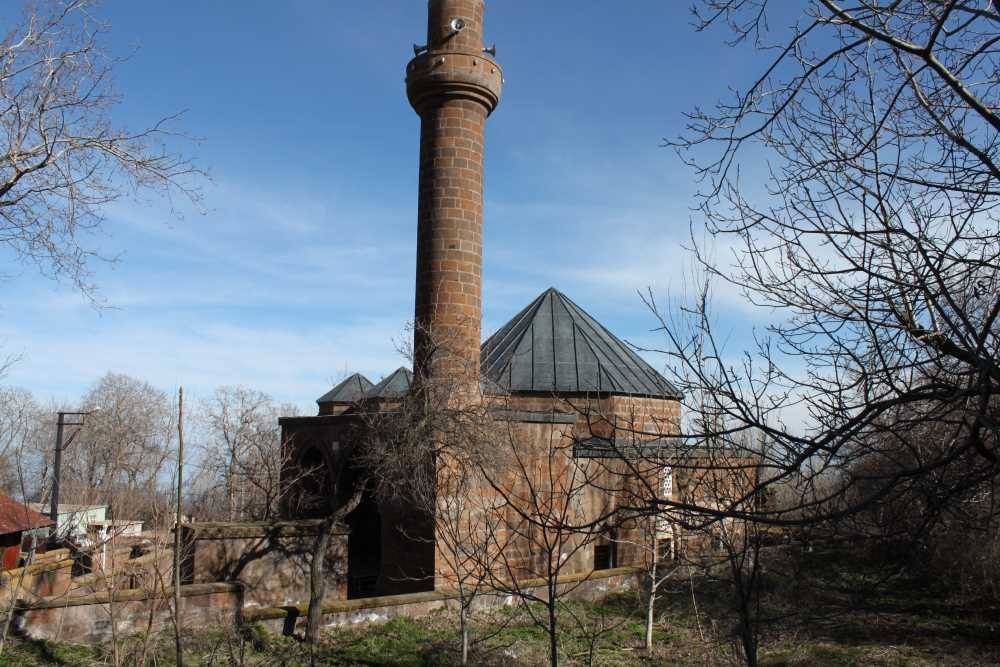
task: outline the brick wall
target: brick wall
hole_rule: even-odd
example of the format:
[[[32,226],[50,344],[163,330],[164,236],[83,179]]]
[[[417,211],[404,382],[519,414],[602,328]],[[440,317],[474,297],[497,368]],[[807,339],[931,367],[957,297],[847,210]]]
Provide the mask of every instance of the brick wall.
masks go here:
[[[419,362],[431,364],[426,371],[432,375],[470,375],[473,379],[478,373],[481,310],[483,195],[483,143],[487,110],[477,102],[453,98],[427,109],[422,113],[415,314],[415,343]],[[432,347],[434,359],[427,359]]]
[[[498,417],[496,449],[516,453],[520,461],[514,461],[508,473],[509,496],[527,498],[554,491],[553,500],[561,493],[572,494],[572,509],[565,515],[570,523],[585,524],[612,513],[619,507],[645,507],[660,488],[660,466],[654,461],[633,461],[629,471],[621,461],[595,461],[574,459],[572,448],[575,439],[586,439],[596,434],[609,437],[617,432],[620,437],[634,435],[641,440],[676,434],[679,428],[679,403],[675,400],[602,396],[513,395],[489,397]],[[562,550],[567,556],[561,570],[566,574],[589,572],[594,566],[594,546],[614,538],[617,554],[616,565],[627,566],[641,564],[646,556],[644,548],[649,538],[637,523],[611,518],[604,524],[607,539],[593,539],[591,543],[579,548],[588,538],[568,535]],[[541,536],[525,531],[516,511],[507,509],[507,528],[501,528],[498,542],[505,545],[505,563],[519,577],[537,576],[546,570],[546,561],[550,556],[541,545]],[[437,559],[438,580],[447,581],[457,576],[448,570],[446,557],[439,553]],[[485,487],[480,493],[487,497],[495,492]],[[633,428],[647,431],[633,434]]]

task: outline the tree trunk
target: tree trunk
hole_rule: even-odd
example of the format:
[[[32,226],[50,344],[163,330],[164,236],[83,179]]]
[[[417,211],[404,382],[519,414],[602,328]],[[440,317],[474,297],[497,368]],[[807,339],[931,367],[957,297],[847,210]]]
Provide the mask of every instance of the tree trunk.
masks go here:
[[[653,645],[653,634],[658,571],[658,561],[657,544],[654,536],[650,550],[651,560],[647,574],[649,581],[649,588],[647,602],[646,618],[645,641],[645,648],[647,652],[652,651]],[[652,527],[655,529],[655,522]]]
[[[121,667],[121,663],[117,619],[117,613],[115,600],[115,596],[117,592],[116,585],[112,582],[108,589],[108,606],[110,621],[112,652],[112,659],[114,667]],[[108,577],[105,572],[103,576]]]
[[[466,602],[463,597],[460,603],[461,604],[460,617],[461,645],[461,664],[463,667],[468,664],[469,642],[468,624],[468,612]]]
[[[325,593],[324,563],[329,541],[330,532],[332,528],[333,519],[326,519],[319,527],[319,532],[315,541],[310,564],[310,597],[307,618],[307,626],[305,636],[306,641],[312,643],[317,640],[322,620],[322,606]]]
[[[747,667],[757,667],[758,662],[757,655],[757,643],[752,629],[745,623],[741,623],[741,640],[744,653],[744,657]]]
[[[235,471],[236,462],[235,453],[230,452],[230,459],[226,474],[227,480],[226,484],[227,488],[228,520],[232,521],[236,521],[236,505]]]
[[[366,489],[368,484],[368,479],[364,479],[356,481],[356,487],[352,496],[345,504],[324,519],[318,527],[318,533],[314,545],[310,565],[310,598],[307,616],[307,624],[305,639],[311,643],[315,642],[318,638],[323,615],[322,610],[323,600],[325,596],[326,583],[324,577],[324,562],[329,543],[331,533],[334,527],[359,505]]]
[[[549,637],[550,667],[558,667],[558,650],[557,627],[557,618],[554,600],[554,591],[550,588],[548,607],[549,623]]]
[[[181,525],[183,517],[183,477],[184,455],[184,394],[182,386],[178,392],[178,417],[177,488],[175,514],[173,558],[173,588],[175,655],[175,662],[178,667],[183,667],[182,618],[181,575]],[[146,663],[144,658],[140,664]]]
[[[653,648],[653,637],[655,610],[655,603],[656,599],[655,588],[651,588],[648,599],[646,625],[645,640],[645,648],[647,652],[651,652]],[[655,586],[655,581],[650,585]]]

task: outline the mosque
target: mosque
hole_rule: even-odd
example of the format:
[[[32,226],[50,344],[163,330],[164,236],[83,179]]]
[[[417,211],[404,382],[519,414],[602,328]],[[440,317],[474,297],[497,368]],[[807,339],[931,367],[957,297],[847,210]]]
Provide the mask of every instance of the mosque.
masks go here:
[[[320,514],[350,496],[352,453],[372,411],[390,411],[421,384],[449,387],[448,404],[489,405],[526,458],[546,456],[544,443],[567,443],[571,458],[560,474],[585,463],[595,441],[610,442],[636,432],[648,440],[664,441],[679,430],[681,394],[666,379],[584,309],[556,288],[547,289],[485,341],[481,341],[484,148],[486,122],[500,101],[504,79],[493,50],[483,46],[485,0],[430,0],[427,42],[406,67],[408,98],[421,120],[413,356],[413,370],[401,367],[376,383],[356,373],[319,398],[317,416],[281,419],[286,454],[283,472],[287,499],[321,498],[333,503],[286,502],[288,519]],[[430,590],[441,583],[442,560],[432,521],[414,515],[412,508],[367,495],[347,517],[349,532],[341,588],[349,598]],[[638,557],[626,523],[574,551],[565,572],[584,572],[634,564]],[[588,512],[606,514],[622,497],[608,485],[594,485],[579,506],[580,522],[586,522]],[[518,553],[524,575],[532,574],[533,546],[525,543],[507,546]],[[663,489],[662,470],[648,480],[650,488]]]

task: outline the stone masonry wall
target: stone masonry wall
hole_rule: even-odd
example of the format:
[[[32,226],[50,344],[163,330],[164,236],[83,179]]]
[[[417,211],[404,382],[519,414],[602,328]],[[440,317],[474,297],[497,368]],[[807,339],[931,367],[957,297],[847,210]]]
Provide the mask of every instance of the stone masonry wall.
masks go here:
[[[360,623],[380,623],[396,617],[417,618],[445,610],[457,613],[457,596],[450,590],[438,590],[429,592],[342,601],[332,601],[323,605],[325,627],[351,626]],[[568,575],[560,578],[558,588],[568,599],[597,601],[603,599],[611,592],[636,589],[640,584],[640,574],[635,568],[619,568],[602,572]],[[247,610],[245,616],[246,623],[262,623],[272,631],[290,634],[305,623],[306,604],[291,607]],[[487,610],[518,604],[519,600],[509,595],[485,591],[474,600],[473,610]],[[525,582],[525,592],[544,598],[546,594],[543,582]]]
[[[279,522],[205,523],[182,526],[185,558],[185,583],[204,584],[219,582],[233,582],[241,585],[247,606],[268,606],[292,604],[308,597],[311,553],[319,522],[314,520]],[[327,583],[327,596],[336,599],[347,597],[347,528],[334,528],[327,553],[324,573]]]
[[[173,619],[171,599],[172,590],[168,589],[157,595],[151,595],[146,591],[121,590],[115,594],[113,606],[108,592],[84,596],[39,601],[25,609],[19,610],[14,623],[15,632],[36,640],[64,641],[95,644],[111,641],[113,629],[119,638],[149,631],[155,632],[172,628]],[[235,628],[242,614],[242,596],[239,585],[222,583],[182,587],[182,607],[180,616],[183,629],[198,630],[209,628]]]
[[[661,466],[655,461],[630,461],[631,469],[626,470],[624,462],[577,460],[571,455],[574,440],[585,440],[595,436],[647,440],[679,433],[680,404],[676,400],[611,396],[581,397],[527,395],[489,397],[500,413],[506,415],[511,424],[502,438],[511,437],[512,443],[500,442],[497,447],[515,447],[536,477],[535,485],[548,486],[549,473],[557,486],[576,495],[572,517],[573,523],[586,524],[621,507],[645,507],[653,494],[662,490]],[[647,557],[651,539],[637,522],[610,519],[604,525],[606,532],[583,548],[575,548],[582,538],[570,538],[566,544],[567,561],[563,566],[563,572],[581,574],[594,568],[594,545],[614,543],[615,566],[637,566]],[[507,562],[523,577],[544,571],[545,554],[540,551],[535,538],[519,536],[509,542]],[[521,470],[512,472],[521,476],[520,487],[514,485],[515,493],[530,498],[528,480]],[[578,481],[574,486],[569,474],[575,474]],[[511,521],[516,521],[516,512],[509,512]]]

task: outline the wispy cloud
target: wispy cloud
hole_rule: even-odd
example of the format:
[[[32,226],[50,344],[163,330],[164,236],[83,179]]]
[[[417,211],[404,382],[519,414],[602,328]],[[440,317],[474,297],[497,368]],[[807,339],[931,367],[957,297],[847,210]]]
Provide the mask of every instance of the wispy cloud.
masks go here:
[[[43,395],[72,400],[89,384],[109,370],[135,375],[162,387],[185,386],[197,394],[207,394],[220,385],[243,384],[262,389],[307,411],[316,409],[311,400],[327,389],[327,385],[340,370],[361,371],[375,378],[404,363],[392,341],[402,333],[405,323],[386,320],[369,320],[336,325],[322,325],[305,331],[294,328],[256,327],[230,323],[211,324],[120,321],[113,317],[112,327],[70,320],[65,328],[39,335],[13,326],[0,326],[0,339],[10,341],[31,339],[22,359],[12,370],[6,382],[30,387]]]
[[[54,288],[30,272],[1,284],[0,341],[25,357],[8,380],[69,400],[109,369],[128,372],[167,388],[181,383],[197,392],[232,383],[248,384],[307,409],[341,370],[358,370],[375,377],[403,363],[395,348],[412,313],[416,215],[417,118],[408,107],[401,80],[409,43],[421,37],[427,13],[419,3],[320,3],[296,0],[280,7],[252,4],[235,16],[225,4],[198,3],[198,26],[184,25],[190,12],[143,3],[109,3],[112,22],[127,38],[146,41],[144,53],[123,70],[123,87],[134,104],[121,110],[141,124],[144,115],[179,104],[192,107],[191,134],[209,137],[201,158],[215,172],[204,217],[188,210],[179,221],[160,202],[145,206],[124,202],[109,211],[109,223],[94,242],[109,255],[123,254],[119,265],[98,268],[96,281],[112,310],[95,311],[69,290]],[[594,2],[562,19],[568,28],[555,36],[545,15],[562,11],[539,2],[491,13],[489,30],[500,42],[509,85],[503,105],[489,123],[484,288],[485,332],[500,325],[546,287],[558,286],[624,338],[656,342],[655,322],[635,293],[647,287],[670,294],[683,285],[691,259],[682,246],[688,241],[693,188],[690,175],[658,141],[674,132],[686,87],[654,85],[659,72],[685,61],[714,72],[723,49],[699,54],[686,43],[665,50],[662,39],[637,39],[611,46],[597,34],[609,15],[620,19],[620,6]],[[685,10],[660,2],[638,29],[660,35],[662,25],[683,25]],[[730,292],[719,301],[734,329],[753,317]],[[713,76],[681,70],[688,83]],[[553,79],[551,71],[571,66],[578,72]],[[264,49],[256,39],[264,26],[272,37]],[[178,29],[188,35],[184,50],[175,49]]]
[[[393,219],[393,203],[344,201],[351,213],[335,214],[325,197],[311,199],[298,193],[253,195],[246,187],[222,187],[211,194],[209,214],[176,220],[161,208],[119,204],[110,214],[106,247],[129,249],[117,265],[98,265],[96,278],[109,309],[95,310],[70,289],[40,280],[31,272],[6,283],[5,313],[0,314],[0,336],[4,349],[24,356],[5,381],[27,386],[44,395],[71,400],[108,369],[132,374],[164,387],[184,385],[199,393],[224,384],[247,384],[312,411],[312,401],[341,370],[361,371],[376,379],[404,362],[396,350],[412,308],[413,251],[405,239],[387,242],[377,240],[378,225],[356,224],[357,220]]]

